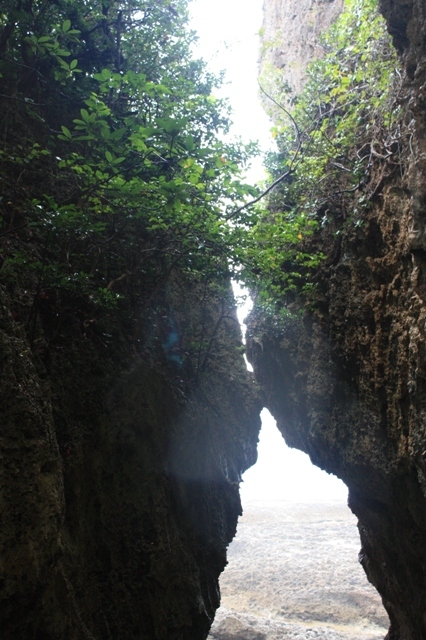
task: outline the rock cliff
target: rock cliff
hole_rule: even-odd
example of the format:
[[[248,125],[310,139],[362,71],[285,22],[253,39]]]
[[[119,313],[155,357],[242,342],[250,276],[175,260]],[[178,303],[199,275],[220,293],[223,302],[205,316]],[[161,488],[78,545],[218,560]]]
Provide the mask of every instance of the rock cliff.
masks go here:
[[[263,23],[261,33],[261,48],[260,75],[263,83],[274,85],[274,94],[276,95],[277,83],[285,83],[292,92],[298,94],[304,83],[307,64],[322,54],[322,48],[319,42],[320,35],[333,23],[343,8],[343,0],[265,0],[264,4]]]
[[[252,375],[247,373],[226,256],[223,210],[217,203],[238,193],[229,185],[239,168],[223,156],[242,159],[239,150],[219,141],[219,132],[228,128],[227,112],[210,96],[218,82],[192,54],[185,1],[132,0],[35,2],[5,0],[0,11],[0,407],[0,640],[205,640],[219,602],[218,578],[226,563],[226,548],[234,535],[241,508],[238,490],[241,473],[255,461],[260,404]]]
[[[424,543],[426,532],[425,382],[426,378],[425,327],[426,316],[425,295],[426,244],[424,239],[426,166],[425,161],[425,6],[421,0],[381,2],[381,7],[401,60],[401,72],[404,76],[403,106],[406,134],[402,142],[403,170],[389,170],[382,164],[371,177],[372,206],[358,227],[347,225],[337,239],[324,231],[319,242],[329,257],[318,273],[318,296],[309,309],[291,319],[279,331],[254,313],[250,328],[249,354],[258,380],[264,389],[267,406],[273,414],[288,444],[306,451],[314,463],[342,478],[349,488],[349,505],[358,518],[362,546],[360,560],[369,578],[381,595],[391,623],[387,640],[418,640],[426,638],[425,601],[426,557]]]
[[[1,577],[0,584],[2,640],[65,640],[134,638],[140,640],[205,638],[219,602],[218,577],[226,562],[226,548],[235,533],[237,518],[241,511],[238,489],[240,474],[255,461],[260,407],[241,355],[240,334],[229,292],[211,297],[206,307],[205,294],[192,282],[175,281],[150,309],[134,309],[143,319],[136,324],[112,314],[80,315],[75,308],[58,328],[55,308],[47,296],[39,309],[39,317],[30,338],[26,329],[32,308],[26,290],[10,286],[1,288],[0,354],[1,364],[0,404],[1,408]],[[201,324],[211,340],[211,352],[204,351],[196,381],[185,363],[187,344],[200,338]]]

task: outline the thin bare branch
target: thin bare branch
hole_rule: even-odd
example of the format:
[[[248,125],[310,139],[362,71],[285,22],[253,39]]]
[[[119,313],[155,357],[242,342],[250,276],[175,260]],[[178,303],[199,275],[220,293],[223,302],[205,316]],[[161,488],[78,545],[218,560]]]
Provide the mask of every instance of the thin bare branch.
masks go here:
[[[257,203],[273,190],[279,184],[283,181],[294,171],[290,168],[270,185],[257,197],[246,203],[237,209],[224,219],[229,220],[233,218],[245,209]]]
[[[300,130],[297,123],[292,115],[286,108],[276,101],[273,97],[269,95],[263,87],[258,82],[261,92],[270,100],[280,109],[284,112],[291,121],[295,130],[298,142],[301,140],[301,135]]]

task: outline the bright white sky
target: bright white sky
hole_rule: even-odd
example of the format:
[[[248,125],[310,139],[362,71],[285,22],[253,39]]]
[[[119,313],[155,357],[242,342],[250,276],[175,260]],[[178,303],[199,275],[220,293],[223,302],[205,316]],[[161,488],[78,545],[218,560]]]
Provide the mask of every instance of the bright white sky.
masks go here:
[[[241,489],[241,497],[243,506],[256,505],[272,502],[283,501],[289,501],[297,503],[306,503],[338,501],[345,504],[347,500],[347,488],[341,481],[334,476],[326,473],[311,463],[309,457],[300,451],[288,447],[277,428],[275,420],[265,408],[262,413],[262,426],[258,451],[258,462],[244,474]]]
[[[199,37],[196,53],[209,63],[209,67],[216,72],[226,69],[226,83],[218,95],[222,97],[229,97],[234,111],[234,121],[233,134],[240,137],[245,141],[258,140],[264,152],[274,145],[269,132],[271,126],[258,98],[257,67],[259,46],[258,41],[258,33],[262,23],[262,0],[191,0],[189,6],[193,29],[198,33]],[[252,181],[264,180],[265,173],[262,167],[262,157],[253,162],[253,170],[248,175]]]
[[[226,70],[227,83],[220,93],[229,97],[234,111],[234,135],[241,136],[245,141],[259,140],[264,150],[274,147],[269,133],[270,123],[262,107],[258,96],[257,67],[259,44],[257,35],[262,24],[262,0],[190,0],[191,27],[200,35],[196,53],[208,62],[211,69],[215,71]],[[345,502],[347,498],[347,489],[341,481],[313,466],[305,453],[287,447],[271,415],[264,409],[260,437],[258,463],[244,474],[241,490],[243,505],[280,500],[288,500],[296,502],[324,502],[338,500]],[[254,181],[265,179],[260,160],[247,176]]]

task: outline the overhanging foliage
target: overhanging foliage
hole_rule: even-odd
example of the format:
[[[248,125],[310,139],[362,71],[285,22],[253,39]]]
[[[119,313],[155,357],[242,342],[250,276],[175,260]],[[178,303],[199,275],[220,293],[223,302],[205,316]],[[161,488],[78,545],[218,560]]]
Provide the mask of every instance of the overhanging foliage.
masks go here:
[[[292,99],[274,82],[266,90],[273,96],[279,153],[267,159],[272,181],[278,185],[260,205],[259,191],[241,181],[241,170],[256,146],[222,142],[229,127],[229,108],[213,94],[219,80],[208,73],[203,62],[192,58],[185,0],[133,0],[96,3],[83,0],[60,0],[55,3],[39,0],[4,1],[0,15],[0,99],[3,115],[0,177],[4,185],[0,204],[3,275],[12,280],[17,272],[32,271],[35,300],[42,294],[76,297],[112,307],[121,295],[136,295],[147,304],[166,283],[175,269],[204,281],[222,278],[231,272],[250,286],[267,309],[284,306],[288,291],[308,291],[324,255],[308,240],[337,216],[357,222],[370,197],[369,178],[374,157],[393,157],[398,151],[398,114],[391,105],[398,65],[375,0],[347,0],[346,9],[324,40],[325,57],[310,66],[305,92]]]
[[[168,278],[173,269],[189,270],[203,278],[213,278],[228,271],[227,254],[232,258],[233,228],[225,222],[227,213],[256,189],[241,182],[240,169],[255,149],[253,145],[229,144],[222,141],[229,127],[229,108],[212,94],[220,81],[207,72],[204,63],[191,57],[192,34],[187,29],[186,1],[136,0],[104,2],[23,0],[3,3],[0,15],[0,90],[3,148],[1,152],[3,191],[0,210],[4,243],[4,273],[21,268],[34,269],[42,289],[65,291],[112,305],[126,283],[135,277],[142,297],[151,296]],[[44,247],[34,253],[34,239]]]
[[[251,270],[258,274],[260,299],[270,308],[284,304],[289,291],[309,292],[313,284],[312,277],[324,257],[310,238],[314,233],[318,236],[322,228],[339,220],[337,234],[348,224],[362,224],[362,213],[369,205],[375,190],[371,180],[373,163],[384,160],[400,165],[400,114],[396,99],[400,80],[397,58],[375,0],[346,0],[344,11],[323,39],[324,57],[309,65],[306,85],[301,95],[291,96],[278,71],[271,76],[260,79],[268,100],[275,125],[273,133],[278,142],[279,152],[268,157],[267,166],[278,186],[269,196],[268,211],[253,227],[253,234],[257,241],[253,246],[250,257]]]

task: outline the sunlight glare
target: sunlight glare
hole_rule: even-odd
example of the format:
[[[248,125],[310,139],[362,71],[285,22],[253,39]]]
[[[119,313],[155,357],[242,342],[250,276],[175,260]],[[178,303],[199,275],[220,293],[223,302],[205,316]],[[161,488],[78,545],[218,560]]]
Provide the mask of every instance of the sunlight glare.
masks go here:
[[[300,451],[288,447],[276,426],[276,422],[266,408],[261,413],[262,423],[258,448],[258,460],[256,464],[245,472],[241,486],[242,505],[257,505],[274,502],[287,501],[298,503],[331,502],[337,501],[346,503],[348,490],[342,481],[332,474],[328,474],[312,464],[308,456]]]

